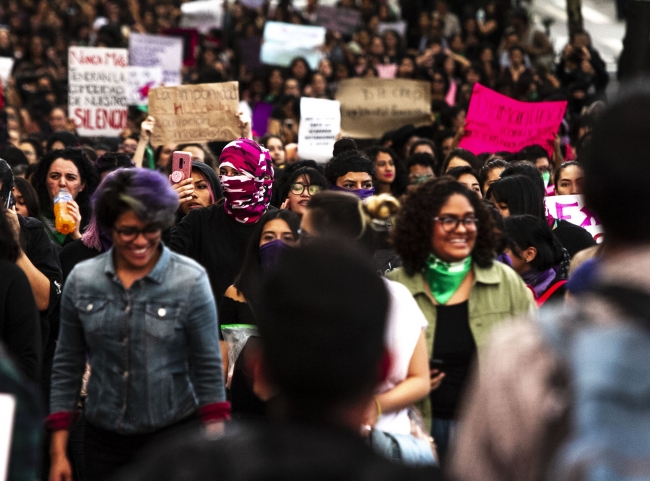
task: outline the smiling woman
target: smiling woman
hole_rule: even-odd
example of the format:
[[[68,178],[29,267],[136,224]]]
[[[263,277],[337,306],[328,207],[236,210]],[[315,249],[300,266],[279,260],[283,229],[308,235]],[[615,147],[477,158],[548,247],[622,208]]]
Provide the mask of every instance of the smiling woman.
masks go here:
[[[469,370],[480,352],[491,328],[508,317],[534,309],[533,297],[517,274],[509,268],[493,260],[496,240],[493,220],[477,195],[462,184],[449,178],[442,178],[425,182],[409,195],[397,218],[393,238],[394,248],[402,259],[404,267],[389,273],[388,277],[405,285],[418,303],[428,321],[427,342],[431,361],[429,402],[422,406],[425,418],[432,423],[432,434],[443,459],[448,448],[449,434],[454,427],[461,394],[468,378]]]

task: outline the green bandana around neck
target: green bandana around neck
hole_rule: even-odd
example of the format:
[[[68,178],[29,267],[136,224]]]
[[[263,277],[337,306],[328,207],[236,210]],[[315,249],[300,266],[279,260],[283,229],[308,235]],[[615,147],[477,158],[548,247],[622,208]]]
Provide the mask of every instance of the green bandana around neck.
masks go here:
[[[424,275],[434,298],[439,304],[443,305],[447,303],[451,297],[455,294],[471,268],[472,262],[472,256],[468,256],[465,260],[453,263],[443,262],[431,253],[425,265]]]

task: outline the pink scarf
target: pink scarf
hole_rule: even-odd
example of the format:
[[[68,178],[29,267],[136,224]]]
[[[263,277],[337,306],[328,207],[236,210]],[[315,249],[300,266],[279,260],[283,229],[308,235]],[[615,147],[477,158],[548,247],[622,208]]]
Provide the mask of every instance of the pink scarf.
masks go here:
[[[268,150],[262,147],[252,140],[241,138],[230,143],[224,148],[220,157],[220,167],[231,167],[239,173],[234,176],[219,176],[225,199],[224,206],[226,213],[240,223],[255,223],[267,210],[271,196],[271,189],[273,181],[272,161]]]

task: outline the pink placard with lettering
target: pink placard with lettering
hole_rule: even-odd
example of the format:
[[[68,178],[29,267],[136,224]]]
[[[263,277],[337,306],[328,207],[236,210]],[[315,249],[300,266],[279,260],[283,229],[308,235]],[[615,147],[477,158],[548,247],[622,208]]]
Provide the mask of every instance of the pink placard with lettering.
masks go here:
[[[479,84],[475,83],[466,119],[465,134],[458,145],[476,154],[500,151],[516,152],[529,145],[538,144],[545,148],[551,156],[553,149],[553,141],[564,115],[567,105],[567,101],[545,102],[521,102],[500,94]]]

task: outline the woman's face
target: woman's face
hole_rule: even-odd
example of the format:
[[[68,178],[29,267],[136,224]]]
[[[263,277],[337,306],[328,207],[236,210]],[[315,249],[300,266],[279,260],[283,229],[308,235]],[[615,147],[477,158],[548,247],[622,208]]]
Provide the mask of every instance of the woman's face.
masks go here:
[[[113,245],[117,263],[127,269],[134,270],[141,270],[149,267],[153,268],[157,259],[158,248],[161,240],[161,229],[149,226],[139,219],[131,209],[118,216],[112,230]]]
[[[302,79],[306,76],[308,71],[307,67],[303,61],[299,61],[294,64],[294,65],[291,70],[293,75],[296,79]]]
[[[181,211],[185,214],[194,209],[210,206],[212,202],[210,197],[209,184],[207,180],[201,172],[197,169],[192,169],[191,175],[192,183],[194,189],[191,201],[181,204]]]
[[[490,199],[497,208],[502,216],[503,217],[505,218],[510,216],[509,205],[505,202],[498,202],[493,195]]]
[[[74,162],[61,158],[57,158],[51,165],[48,171],[46,181],[46,185],[50,199],[53,200],[59,191],[64,187],[75,200],[79,192],[83,190],[85,184],[82,180],[78,169]]]
[[[470,255],[475,245],[477,232],[475,226],[468,229],[463,223],[459,223],[455,229],[450,232],[444,230],[442,222],[434,221],[432,241],[432,249],[434,254],[440,259],[446,262],[458,262],[463,260]],[[475,212],[470,202],[465,196],[458,194],[453,194],[442,207],[436,216],[439,218],[445,218],[464,219],[470,217],[475,217]]]
[[[20,149],[24,154],[30,164],[34,164],[38,162],[37,154],[35,148],[31,143],[27,142],[23,142],[18,145]]]
[[[349,190],[368,190],[373,188],[372,177],[366,172],[349,172],[344,175],[337,178],[336,185],[339,187]]]
[[[433,94],[444,95],[446,92],[444,80],[443,76],[440,74],[435,74],[433,77],[431,85],[431,89]]]
[[[480,189],[480,185],[478,179],[472,174],[467,173],[462,175],[458,178],[458,182],[464,185],[469,189],[475,192],[482,198],[482,194]]]
[[[313,76],[312,83],[312,87],[314,95],[321,95],[325,93],[327,86],[325,79],[322,74],[317,74]]]
[[[266,148],[268,149],[274,165],[276,166],[283,165],[286,159],[286,154],[283,143],[280,139],[276,138],[270,138],[267,143]]]
[[[194,161],[205,162],[205,152],[200,148],[196,146],[189,146],[184,149],[184,151],[189,152],[192,154],[192,160]]]
[[[500,178],[500,174],[506,169],[503,167],[496,167],[488,171],[486,180],[483,186],[483,192],[487,192],[490,186]]]
[[[504,251],[509,257],[512,263],[512,267],[518,274],[522,274],[527,271],[531,268],[530,264],[526,260],[515,253],[509,248],[506,248]]]
[[[480,82],[480,74],[475,70],[470,68],[466,73],[466,81],[470,84],[475,84]]]
[[[168,166],[172,158],[173,153],[176,149],[177,145],[175,144],[167,144],[162,147],[157,163],[159,167],[163,168]]]
[[[266,223],[263,228],[259,246],[260,247],[275,240],[280,240],[286,244],[291,246],[295,246],[296,240],[287,222],[280,218],[276,218]]]
[[[16,186],[12,191],[14,197],[16,201],[15,208],[16,208],[16,212],[24,217],[30,217],[30,214],[28,210],[23,197],[21,193]]]
[[[332,69],[332,65],[329,59],[323,59],[320,63],[318,68],[318,72],[325,76],[327,78],[331,77],[333,72]]]
[[[563,169],[562,170],[559,175],[558,181],[555,190],[557,195],[582,195],[583,191],[583,180],[584,176],[583,169],[579,166],[574,165]]]
[[[445,171],[446,172],[453,168],[458,167],[464,167],[468,166],[471,167],[471,165],[466,161],[459,157],[453,157],[450,161]]]
[[[401,62],[399,66],[398,73],[400,76],[405,77],[411,76],[415,72],[415,67],[411,58],[405,57]]]
[[[381,38],[376,37],[372,40],[370,48],[370,53],[374,55],[383,55],[385,51],[384,43],[383,42]]]
[[[512,66],[514,67],[518,67],[522,65],[523,63],[523,56],[521,51],[517,49],[514,50],[510,52],[510,61]]]
[[[395,164],[391,156],[387,153],[383,152],[379,152],[376,157],[375,162],[375,166],[376,178],[380,183],[389,184],[393,182],[395,178]]]
[[[282,75],[280,71],[276,69],[277,70],[273,70],[269,79],[269,86],[270,86],[272,90],[280,90],[282,87],[284,80]]]

